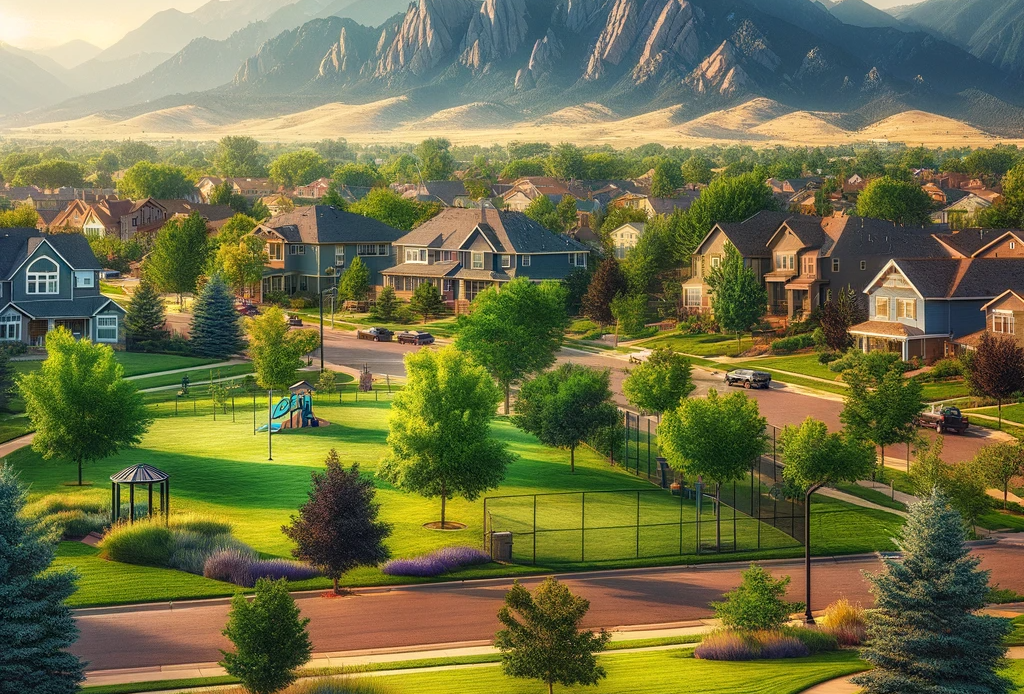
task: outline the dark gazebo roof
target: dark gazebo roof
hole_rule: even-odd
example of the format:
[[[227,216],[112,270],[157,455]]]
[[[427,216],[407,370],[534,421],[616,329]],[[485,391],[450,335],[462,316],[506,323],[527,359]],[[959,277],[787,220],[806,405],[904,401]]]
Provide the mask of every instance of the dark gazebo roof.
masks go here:
[[[312,384],[305,380],[298,382],[289,387],[289,391],[293,393],[314,391],[316,389]]]
[[[110,481],[120,484],[145,484],[163,482],[169,480],[169,475],[154,467],[146,464],[139,464],[127,468],[110,477]]]

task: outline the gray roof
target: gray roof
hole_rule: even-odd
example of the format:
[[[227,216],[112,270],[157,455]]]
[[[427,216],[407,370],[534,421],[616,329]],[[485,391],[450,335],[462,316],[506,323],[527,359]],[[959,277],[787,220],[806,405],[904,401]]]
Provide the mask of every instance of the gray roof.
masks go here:
[[[0,277],[9,279],[15,270],[45,241],[76,270],[98,270],[102,269],[87,240],[82,234],[75,233],[61,234],[45,234],[36,229],[20,228],[0,229]]]
[[[138,464],[133,466],[129,467],[110,477],[111,481],[123,484],[141,484],[158,483],[170,479],[168,474],[154,467],[147,464]]]
[[[492,209],[469,209],[449,208],[397,240],[398,245],[422,246],[447,250],[459,250],[476,229],[483,234],[498,253],[520,254],[572,252],[587,252],[588,248],[583,244],[567,236],[551,232],[522,213],[500,211]]]
[[[457,197],[469,195],[468,194],[463,181],[428,181],[423,183],[417,191],[419,200],[429,202],[440,202],[449,207],[453,206]]]
[[[430,264],[418,263],[403,263],[391,268],[384,269],[380,272],[385,275],[407,276],[440,277],[448,276],[460,267],[460,263],[448,261],[449,262],[438,262]]]
[[[990,229],[971,228],[963,230],[934,234],[935,238],[959,253],[966,257],[970,257],[982,248],[1004,235],[1009,231],[1020,231],[1008,229]]]
[[[402,231],[371,218],[340,210],[330,206],[316,205],[297,208],[293,211],[272,218],[260,226],[264,229],[271,229],[281,234],[288,243],[322,244],[361,243],[393,243],[403,236]]]
[[[842,226],[837,228],[839,235],[831,254],[857,258],[877,257],[922,259],[931,258],[949,258],[949,252],[931,235],[934,229],[928,227],[900,226],[887,221],[861,217],[844,217]]]
[[[977,259],[963,259],[897,260],[897,264],[907,278],[925,298],[994,298],[1007,290],[1024,291],[1024,258],[981,258]]]
[[[797,215],[786,220],[785,224],[806,247],[814,249],[821,248],[827,245],[830,239],[824,231],[823,231],[820,218],[803,215]]]
[[[102,295],[94,295],[61,300],[22,300],[11,303],[18,309],[32,318],[88,318],[93,316],[109,304],[120,313],[125,313],[124,309],[114,301]]]
[[[784,212],[762,211],[741,222],[731,223],[720,223],[715,225],[722,230],[726,237],[744,257],[768,257],[767,243],[775,233],[790,215]]]
[[[676,210],[688,210],[699,197],[702,191],[687,191],[683,195],[670,198],[663,198],[649,197],[648,201],[656,214],[670,214]]]

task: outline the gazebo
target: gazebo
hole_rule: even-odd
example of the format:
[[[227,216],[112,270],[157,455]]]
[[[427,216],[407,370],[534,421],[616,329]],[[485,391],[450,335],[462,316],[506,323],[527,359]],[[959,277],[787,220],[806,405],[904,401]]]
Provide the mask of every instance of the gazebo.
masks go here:
[[[167,519],[169,512],[169,476],[164,472],[152,466],[145,464],[139,464],[127,468],[110,477],[112,483],[111,492],[111,522],[115,523],[120,519],[121,489],[122,485],[129,485],[130,522],[134,523],[136,518],[135,507],[135,485],[144,485],[148,487],[148,509],[149,515],[153,515],[153,498],[154,484],[159,485],[160,509],[161,514]]]

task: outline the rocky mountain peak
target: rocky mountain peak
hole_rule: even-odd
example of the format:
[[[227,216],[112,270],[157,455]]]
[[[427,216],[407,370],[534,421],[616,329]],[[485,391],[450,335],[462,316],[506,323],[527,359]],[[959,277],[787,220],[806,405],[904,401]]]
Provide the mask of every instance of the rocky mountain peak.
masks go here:
[[[521,47],[528,31],[526,0],[484,0],[479,12],[472,17],[466,36],[463,42],[460,63],[475,70],[479,70],[486,64],[509,57]]]
[[[517,89],[531,88],[547,74],[555,69],[563,51],[563,47],[550,28],[545,37],[536,41],[533,48],[529,62],[526,68],[519,70],[516,76],[515,85]]]
[[[741,61],[742,53],[728,40],[722,43],[716,51],[706,58],[690,76],[687,80],[698,94],[706,95],[717,94],[722,96],[729,97],[747,89],[752,83],[751,79],[742,66]]]
[[[319,78],[347,72],[351,69],[359,70],[360,62],[360,56],[348,37],[346,28],[342,27],[339,39],[330,49],[321,62],[318,74]]]
[[[667,58],[677,58],[689,65],[695,64],[699,57],[700,43],[697,32],[697,12],[688,0],[651,0],[645,4],[641,15],[639,36],[642,42],[642,52],[633,73],[634,80],[642,83],[656,72],[659,65]]]
[[[606,63],[616,66],[620,64],[635,42],[638,31],[639,9],[637,0],[615,0],[604,27],[598,38],[590,57],[584,77],[585,80],[596,80],[603,76]]]
[[[553,21],[557,24],[564,27],[573,33],[580,33],[596,21],[601,14],[607,7],[609,0],[562,0],[556,8]]]
[[[476,7],[467,0],[420,0],[411,4],[393,40],[381,51],[375,73],[376,77],[387,77],[401,71],[407,71],[418,76],[427,73],[447,59],[465,32]]]

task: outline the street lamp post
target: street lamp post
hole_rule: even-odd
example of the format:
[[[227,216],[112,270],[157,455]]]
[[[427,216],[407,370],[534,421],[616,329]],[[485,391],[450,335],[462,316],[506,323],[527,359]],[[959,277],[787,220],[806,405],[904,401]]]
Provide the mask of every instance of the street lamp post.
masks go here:
[[[332,299],[336,295],[337,291],[335,287],[331,287],[320,292],[319,309],[320,344],[320,371],[323,372],[325,367],[324,360],[324,315],[323,310],[324,296],[328,294],[332,296]]]

